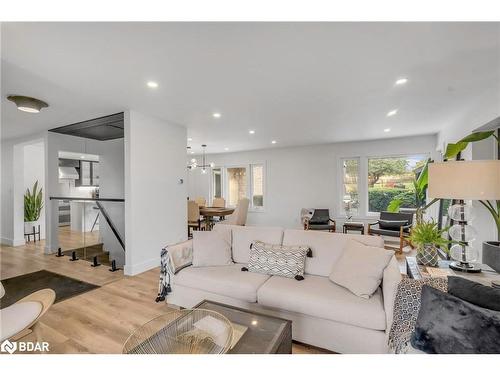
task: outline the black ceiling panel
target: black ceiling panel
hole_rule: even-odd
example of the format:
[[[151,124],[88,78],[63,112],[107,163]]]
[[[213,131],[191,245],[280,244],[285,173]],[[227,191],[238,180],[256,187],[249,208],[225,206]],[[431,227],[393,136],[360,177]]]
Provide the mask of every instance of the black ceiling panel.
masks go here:
[[[63,134],[87,138],[103,141],[122,138],[124,137],[124,112],[119,113],[94,119],[60,127],[52,129],[50,131]]]

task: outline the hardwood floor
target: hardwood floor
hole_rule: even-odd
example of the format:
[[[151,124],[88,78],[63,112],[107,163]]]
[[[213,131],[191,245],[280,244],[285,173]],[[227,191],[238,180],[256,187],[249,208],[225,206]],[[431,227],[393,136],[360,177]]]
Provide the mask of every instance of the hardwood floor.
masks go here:
[[[21,339],[25,341],[47,341],[50,345],[50,353],[121,353],[122,347],[128,336],[137,328],[160,314],[165,314],[174,308],[164,303],[155,303],[154,299],[157,294],[159,268],[154,269],[132,277],[124,276],[122,271],[111,273],[106,266],[94,268],[84,261],[70,262],[68,257],[58,257],[43,254],[44,241],[16,247],[0,246],[0,280],[44,269],[102,286],[101,288],[73,297],[53,305],[36,326],[31,334]],[[293,343],[293,354],[329,353],[327,351],[298,343]]]

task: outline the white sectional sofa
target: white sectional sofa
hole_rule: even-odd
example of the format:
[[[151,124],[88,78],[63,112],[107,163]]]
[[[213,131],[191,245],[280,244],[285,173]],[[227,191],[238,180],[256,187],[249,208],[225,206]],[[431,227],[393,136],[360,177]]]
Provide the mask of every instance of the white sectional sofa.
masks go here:
[[[294,321],[292,327],[293,340],[328,349],[340,353],[388,353],[387,336],[391,324],[395,291],[401,277],[397,262],[394,256],[384,271],[382,284],[371,298],[367,299],[356,296],[348,290],[330,281],[328,277],[334,264],[342,254],[344,245],[349,238],[371,246],[383,247],[383,241],[380,237],[265,227],[243,227],[219,224],[213,229],[220,232],[232,245],[232,254],[235,264],[215,267],[188,267],[179,271],[172,279],[172,293],[167,296],[167,303],[189,308],[206,299],[267,313]],[[242,267],[248,262],[251,242],[256,240],[287,245],[309,245],[314,255],[306,260],[305,279],[301,281],[288,278],[241,271]],[[188,241],[175,246],[192,247],[192,242]],[[353,269],[352,273],[358,273],[359,269]]]

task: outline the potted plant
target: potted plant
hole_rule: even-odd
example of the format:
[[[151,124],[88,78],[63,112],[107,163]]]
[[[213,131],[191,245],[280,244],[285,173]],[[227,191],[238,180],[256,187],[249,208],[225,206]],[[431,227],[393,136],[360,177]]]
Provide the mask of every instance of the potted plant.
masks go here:
[[[448,228],[439,229],[437,223],[433,221],[426,222],[421,220],[413,227],[409,238],[411,243],[417,247],[417,254],[416,259],[419,264],[434,267],[438,265],[439,258],[437,248],[444,248],[450,242],[443,237],[443,233],[447,232]]]
[[[40,217],[40,214],[43,207],[43,201],[42,188],[38,189],[38,181],[36,181],[31,192],[28,188],[24,196],[24,215],[25,233],[29,233],[33,231],[33,227],[35,226]]]

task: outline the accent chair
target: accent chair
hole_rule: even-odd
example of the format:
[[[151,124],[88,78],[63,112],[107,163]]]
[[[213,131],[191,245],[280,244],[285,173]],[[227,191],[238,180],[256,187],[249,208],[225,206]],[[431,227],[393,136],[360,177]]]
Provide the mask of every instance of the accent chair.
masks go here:
[[[402,249],[407,245],[413,246],[408,239],[413,223],[413,212],[394,212],[382,211],[380,214],[380,218],[378,221],[368,224],[368,235],[374,235],[394,237],[399,237],[399,247],[385,246],[387,248],[395,250],[399,253],[402,253]]]

